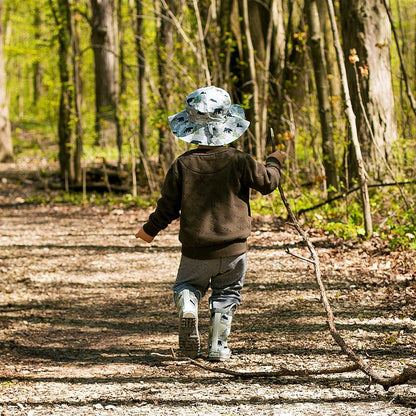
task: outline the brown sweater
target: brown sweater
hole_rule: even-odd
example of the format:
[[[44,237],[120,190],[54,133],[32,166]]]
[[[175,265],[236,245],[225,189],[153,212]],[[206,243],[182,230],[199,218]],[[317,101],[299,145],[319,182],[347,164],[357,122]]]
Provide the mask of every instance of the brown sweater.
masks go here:
[[[199,148],[185,153],[176,159],[167,173],[155,211],[151,214],[147,223],[143,227],[145,232],[153,236],[166,227],[174,220],[180,217],[180,228],[179,239],[182,244],[182,254],[193,259],[209,259],[226,257],[244,253],[247,249],[246,240],[250,233],[250,219],[249,190],[252,188],[264,194],[270,193],[278,186],[280,177],[280,162],[273,154],[267,158],[265,166],[253,159],[250,155],[229,147],[216,147],[214,148]]]

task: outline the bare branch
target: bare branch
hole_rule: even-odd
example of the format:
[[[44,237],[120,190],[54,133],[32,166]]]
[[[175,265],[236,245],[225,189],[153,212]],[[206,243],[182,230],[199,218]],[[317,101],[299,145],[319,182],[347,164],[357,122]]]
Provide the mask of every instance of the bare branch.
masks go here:
[[[289,248],[286,248],[285,252],[292,256],[302,260],[311,264],[315,264],[316,263],[312,260],[296,254],[291,252]]]
[[[311,370],[305,369],[292,370],[282,367],[275,371],[247,371],[233,370],[217,366],[204,364],[196,360],[186,357],[177,357],[172,349],[172,356],[158,353],[153,353],[152,355],[177,361],[183,363],[189,363],[197,367],[211,372],[230,375],[236,377],[246,378],[261,377],[272,377],[295,376],[304,376],[306,377],[314,375],[333,374],[356,371],[360,368],[355,364],[331,368],[324,368]]]
[[[301,227],[297,219],[293,213],[286,198],[281,185],[279,185],[278,189],[288,214],[296,229],[305,242],[314,262],[314,269],[316,280],[320,290],[321,300],[325,309],[327,317],[327,323],[330,333],[341,349],[352,361],[356,363],[360,370],[370,377],[374,383],[382,385],[385,390],[387,390],[394,385],[403,384],[410,380],[416,379],[416,367],[405,367],[401,374],[388,378],[381,376],[376,372],[367,364],[363,360],[346,342],[341,336],[335,326],[334,319],[334,315],[328,299],[327,293],[321,277],[320,262],[314,247],[306,233]]]

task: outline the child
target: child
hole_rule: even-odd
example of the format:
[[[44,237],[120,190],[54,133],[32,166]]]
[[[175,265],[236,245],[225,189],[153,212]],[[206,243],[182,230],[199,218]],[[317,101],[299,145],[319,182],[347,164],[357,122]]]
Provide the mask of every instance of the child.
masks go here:
[[[181,354],[193,358],[200,352],[200,342],[198,330],[198,304],[210,286],[212,291],[209,301],[211,315],[209,337],[209,349],[208,358],[213,361],[226,361],[232,354],[226,342],[231,329],[231,322],[237,306],[241,301],[241,293],[247,268],[247,238],[250,233],[249,189],[253,188],[263,194],[271,193],[279,184],[283,155],[276,150],[267,158],[265,167],[247,154],[225,145],[239,138],[250,125],[245,119],[242,107],[232,104],[228,93],[222,89],[213,86],[198,89],[186,97],[186,110],[168,118],[174,135],[188,143],[196,143],[198,147],[179,156],[173,163],[166,176],[156,209],[135,237],[150,243],[156,235],[174,220],[180,217],[179,239],[182,244],[182,255],[176,281],[173,287],[174,300],[179,312],[179,345]]]

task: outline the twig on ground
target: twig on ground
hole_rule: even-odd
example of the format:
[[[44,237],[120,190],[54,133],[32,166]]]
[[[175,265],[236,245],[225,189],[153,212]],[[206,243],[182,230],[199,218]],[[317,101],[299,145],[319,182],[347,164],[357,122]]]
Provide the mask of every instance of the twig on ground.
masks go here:
[[[308,376],[328,374],[334,374],[355,371],[359,369],[358,365],[356,364],[331,368],[325,368],[310,370],[307,369],[291,370],[281,366],[278,370],[272,371],[249,371],[233,370],[217,366],[203,364],[193,359],[186,357],[177,357],[172,349],[172,355],[169,355],[157,353],[151,355],[175,360],[184,363],[189,363],[200,368],[211,372],[225,374],[243,378],[266,377],[299,376]]]

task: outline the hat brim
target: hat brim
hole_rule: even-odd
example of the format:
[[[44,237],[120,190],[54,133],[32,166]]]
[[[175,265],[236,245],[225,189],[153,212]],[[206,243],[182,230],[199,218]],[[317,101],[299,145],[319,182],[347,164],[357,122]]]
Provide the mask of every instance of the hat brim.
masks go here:
[[[188,143],[211,146],[219,146],[228,144],[238,139],[247,129],[250,124],[250,122],[238,116],[245,113],[239,105],[232,105],[229,113],[225,122],[214,122],[203,125],[196,124],[189,120],[187,111],[185,110],[168,118],[173,134],[180,139]]]

